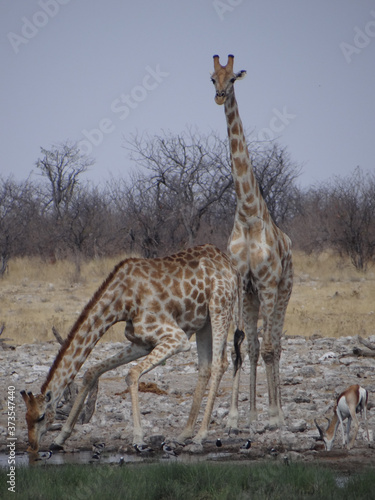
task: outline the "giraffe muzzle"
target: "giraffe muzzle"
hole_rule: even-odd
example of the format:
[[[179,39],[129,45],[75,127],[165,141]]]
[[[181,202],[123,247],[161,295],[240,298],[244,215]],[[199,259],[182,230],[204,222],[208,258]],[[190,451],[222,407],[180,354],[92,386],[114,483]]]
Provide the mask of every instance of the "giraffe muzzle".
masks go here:
[[[217,91],[215,97],[215,102],[219,105],[225,104],[224,103],[227,97],[225,91]]]

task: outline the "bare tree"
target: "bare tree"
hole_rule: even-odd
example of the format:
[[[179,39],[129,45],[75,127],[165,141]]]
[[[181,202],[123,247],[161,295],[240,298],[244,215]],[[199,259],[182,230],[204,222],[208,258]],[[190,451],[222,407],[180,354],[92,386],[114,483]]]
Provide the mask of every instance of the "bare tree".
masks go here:
[[[255,174],[270,213],[276,224],[284,228],[298,211],[298,204],[300,196],[299,191],[296,185],[296,181],[301,172],[301,168],[291,160],[290,156],[285,147],[283,149],[278,143],[271,143],[264,148],[255,150],[253,154],[253,161]]]
[[[41,157],[36,161],[43,183],[17,183],[10,179],[0,181],[0,274],[4,273],[11,255],[39,255],[52,261],[62,257],[74,257],[78,276],[81,259],[125,252],[138,252],[147,257],[154,257],[196,244],[211,242],[225,249],[232,226],[236,200],[234,194],[229,152],[227,143],[214,134],[205,136],[189,130],[183,133],[151,137],[132,137],[126,144],[132,159],[136,162],[137,170],[129,179],[117,179],[107,183],[104,189],[81,182],[81,176],[94,161],[80,152],[76,145],[68,142],[47,149],[41,148]],[[255,167],[265,198],[276,221],[285,224],[293,211],[294,183],[297,173],[285,150],[274,145],[269,149],[256,147],[253,152]]]
[[[154,201],[154,211],[164,223],[180,227],[181,244],[190,245],[203,241],[212,240],[215,230],[209,231],[207,239],[207,230],[210,226],[220,224],[221,232],[225,231],[225,241],[229,235],[235,209],[235,200],[231,170],[230,155],[227,143],[214,134],[206,136],[188,131],[181,134],[149,137],[132,137],[124,146],[130,151],[130,156],[141,170],[133,181],[141,185],[138,196],[143,197],[147,196]],[[265,145],[251,144],[255,173],[272,216],[276,223],[285,226],[289,218],[294,214],[299,197],[295,182],[301,171],[291,160],[286,150],[275,143]],[[203,235],[202,224],[205,230]]]
[[[140,253],[146,257],[150,257],[157,254],[157,248],[160,242],[158,232],[162,225],[163,221],[161,216],[157,213],[156,208],[155,200],[151,199],[148,192],[142,189],[141,182],[136,182],[133,177],[130,182],[122,178],[111,179],[107,184],[107,197],[113,209],[116,228],[116,239],[118,248],[122,251],[127,251],[131,253]]]
[[[189,131],[185,134],[148,137],[133,137],[125,144],[131,154],[131,159],[145,170],[133,178],[135,188],[144,205],[148,205],[146,210],[149,215],[150,203],[145,203],[146,197],[153,202],[153,212],[159,214],[159,220],[168,225],[176,232],[176,227],[180,227],[181,246],[195,244],[196,240],[203,218],[215,211],[215,206],[224,200],[225,195],[232,185],[228,156],[225,143],[216,136],[203,137]],[[157,238],[153,236],[156,246],[158,246]]]
[[[327,218],[329,213],[330,199],[330,193],[326,186],[322,186],[309,187],[307,190],[299,190],[299,197],[297,203],[297,209],[292,220],[288,220],[289,230],[289,235],[293,242],[293,246],[309,254],[313,252],[320,252],[332,246],[330,235],[330,230]]]
[[[375,173],[366,173],[358,166],[351,176],[344,178],[336,178],[331,194],[332,226],[331,234],[332,242],[337,249],[349,256],[354,266],[359,270],[366,271],[368,264],[375,254],[375,225],[374,221],[375,213]]]
[[[49,150],[41,148],[42,158],[37,159],[36,166],[41,172],[41,175],[49,181],[48,185],[46,207],[52,207],[56,218],[61,219],[64,213],[68,208],[73,196],[75,190],[79,182],[79,176],[94,164],[94,160],[86,155],[81,154],[78,145],[67,142],[54,146]]]
[[[27,251],[30,241],[30,225],[32,221],[35,223],[39,212],[38,201],[35,195],[35,190],[32,184],[28,181],[18,183],[11,178],[6,179],[0,178],[0,278],[6,272],[9,260],[13,255],[24,255]]]
[[[349,177],[336,177],[329,181],[313,187],[300,194],[300,214],[295,217],[292,223],[292,238],[302,250],[310,252],[333,248],[340,254],[349,256],[354,266],[359,270],[366,271],[369,262],[374,258],[375,252],[375,174],[362,171],[358,166]]]

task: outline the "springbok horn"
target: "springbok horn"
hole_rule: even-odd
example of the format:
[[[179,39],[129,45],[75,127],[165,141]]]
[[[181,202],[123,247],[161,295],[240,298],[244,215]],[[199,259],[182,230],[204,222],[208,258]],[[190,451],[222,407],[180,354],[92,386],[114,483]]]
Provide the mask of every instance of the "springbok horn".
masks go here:
[[[25,389],[24,391],[23,389],[20,393],[22,397],[26,404],[28,404],[29,400],[28,394],[27,396]]]
[[[27,393],[27,394],[29,398],[29,402],[32,404],[36,403],[35,402],[35,398],[32,392],[31,391]]]
[[[315,418],[314,420],[315,424],[319,432],[320,436],[319,440],[320,439],[323,439],[324,435],[324,433],[320,426],[318,424]]]

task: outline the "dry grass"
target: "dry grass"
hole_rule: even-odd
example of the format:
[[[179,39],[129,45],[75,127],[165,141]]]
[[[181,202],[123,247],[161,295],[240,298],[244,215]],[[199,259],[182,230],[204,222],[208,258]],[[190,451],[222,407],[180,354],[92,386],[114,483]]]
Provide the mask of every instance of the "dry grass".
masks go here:
[[[10,262],[9,272],[0,282],[0,324],[5,323],[6,328],[2,337],[8,337],[18,344],[54,340],[51,326],[55,326],[63,337],[67,335],[76,318],[97,288],[119,259],[104,259],[92,261],[82,265],[81,276],[78,281],[73,262],[63,261],[52,264],[47,264],[37,259],[15,259]],[[285,322],[285,329],[288,335],[300,335],[307,336],[318,334],[328,337],[346,336],[359,334],[367,336],[375,333],[375,268],[370,268],[366,275],[358,273],[348,261],[344,261],[329,253],[309,256],[297,252],[294,256],[295,282]],[[123,341],[123,324],[114,326],[105,336],[105,340]]]
[[[336,337],[357,335],[368,336],[375,333],[375,267],[370,268],[366,274],[356,271],[349,261],[341,259],[335,255],[327,252],[322,254],[307,256],[301,253],[295,253],[294,259],[295,274],[293,292],[288,308],[285,323],[285,329],[288,335],[297,335],[308,336],[316,334],[326,337]]]

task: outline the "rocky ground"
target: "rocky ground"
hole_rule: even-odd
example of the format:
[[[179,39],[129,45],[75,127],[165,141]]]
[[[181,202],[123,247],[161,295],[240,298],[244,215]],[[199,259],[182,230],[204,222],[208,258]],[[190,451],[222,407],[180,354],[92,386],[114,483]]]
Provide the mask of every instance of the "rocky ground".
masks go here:
[[[286,425],[280,430],[269,429],[267,422],[268,397],[263,363],[259,362],[259,376],[257,393],[258,419],[250,428],[246,424],[248,408],[249,362],[247,358],[242,370],[240,400],[240,435],[229,437],[225,431],[231,391],[231,369],[224,375],[212,416],[209,438],[196,457],[219,460],[255,460],[266,457],[270,460],[324,462],[348,472],[375,465],[375,444],[373,440],[375,425],[375,358],[353,356],[353,347],[358,346],[358,337],[305,339],[301,337],[284,338],[281,364],[282,398]],[[160,458],[159,444],[164,439],[174,439],[184,427],[190,407],[197,374],[197,356],[194,342],[190,352],[177,355],[142,378],[151,392],[141,392],[140,403],[146,437],[156,451],[146,459]],[[124,379],[128,369],[124,366],[103,375],[100,381],[95,413],[88,424],[77,425],[73,434],[66,442],[65,453],[92,449],[93,443],[104,443],[107,456],[121,454],[127,456],[136,454],[132,447],[132,424],[130,399]],[[17,452],[25,452],[27,439],[24,403],[18,391],[23,389],[38,393],[59,347],[56,341],[18,346],[15,350],[0,350],[0,452],[7,453],[7,390],[10,385],[16,387]],[[335,398],[345,387],[358,382],[370,392],[367,416],[370,432],[370,444],[365,437],[363,421],[359,416],[360,428],[354,448],[348,452],[341,444],[341,432],[337,437],[332,452],[325,452],[321,444],[314,439],[319,435],[314,423],[314,417],[324,425],[325,416],[331,417]],[[110,356],[121,347],[121,343],[101,343],[95,349],[76,379],[78,384],[84,372],[91,365]],[[47,450],[56,433],[50,431],[42,440],[42,449]],[[192,454],[186,448],[177,447],[178,461]],[[249,450],[240,449],[249,437],[253,444]],[[224,446],[217,448],[215,444],[218,437]],[[375,342],[375,335],[368,340]]]

